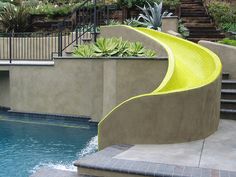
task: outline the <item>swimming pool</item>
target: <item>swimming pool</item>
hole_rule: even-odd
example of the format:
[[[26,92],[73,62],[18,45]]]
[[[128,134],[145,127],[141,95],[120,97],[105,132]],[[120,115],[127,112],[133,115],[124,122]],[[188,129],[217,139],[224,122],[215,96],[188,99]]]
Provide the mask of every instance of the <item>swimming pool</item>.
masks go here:
[[[17,116],[0,112],[0,177],[27,177],[42,166],[49,166],[55,168],[65,168],[71,170],[77,170],[73,166],[73,162],[85,154],[96,151],[97,145],[96,135],[97,133],[97,126],[85,121],[66,120],[59,118],[52,119],[38,118],[32,118],[29,116]]]

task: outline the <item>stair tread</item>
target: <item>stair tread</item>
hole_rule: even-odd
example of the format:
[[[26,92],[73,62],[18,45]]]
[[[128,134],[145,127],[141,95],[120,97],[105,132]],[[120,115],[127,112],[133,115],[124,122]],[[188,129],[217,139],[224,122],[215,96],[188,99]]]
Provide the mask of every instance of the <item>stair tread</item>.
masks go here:
[[[226,99],[221,99],[221,102],[228,103],[236,103],[236,100]]]
[[[231,93],[236,94],[236,89],[222,89],[221,92],[224,93]]]
[[[223,83],[236,84],[236,80],[222,80],[222,84]]]
[[[221,112],[228,113],[236,113],[236,110],[234,109],[221,109]]]

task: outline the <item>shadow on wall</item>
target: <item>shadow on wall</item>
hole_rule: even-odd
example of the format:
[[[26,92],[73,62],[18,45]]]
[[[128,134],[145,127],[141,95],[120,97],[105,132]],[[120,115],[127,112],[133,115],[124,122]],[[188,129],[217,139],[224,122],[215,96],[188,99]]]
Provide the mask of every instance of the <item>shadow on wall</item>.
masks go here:
[[[10,107],[10,80],[9,71],[0,71],[0,106],[3,107]]]

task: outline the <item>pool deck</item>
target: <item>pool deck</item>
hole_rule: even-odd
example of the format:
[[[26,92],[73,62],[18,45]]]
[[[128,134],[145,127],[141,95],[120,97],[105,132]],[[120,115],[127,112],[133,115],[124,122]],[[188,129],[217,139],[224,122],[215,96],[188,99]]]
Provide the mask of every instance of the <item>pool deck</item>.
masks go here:
[[[187,177],[236,177],[236,121],[230,120],[221,120],[219,128],[217,132],[207,138],[206,139],[192,142],[176,144],[152,145],[116,146],[112,146],[107,148],[92,155],[86,157],[76,162],[75,165],[79,168],[80,172],[85,171],[92,175],[99,175],[101,171],[106,171],[110,173],[127,173],[123,176],[133,175],[150,176],[158,176],[162,177],[165,176],[178,177],[182,176]]]

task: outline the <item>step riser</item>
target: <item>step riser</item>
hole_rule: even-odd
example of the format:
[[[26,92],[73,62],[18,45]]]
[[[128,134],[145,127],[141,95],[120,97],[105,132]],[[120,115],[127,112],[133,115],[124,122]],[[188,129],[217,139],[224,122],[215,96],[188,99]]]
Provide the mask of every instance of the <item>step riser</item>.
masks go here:
[[[236,114],[234,113],[221,113],[221,119],[225,119],[236,120]]]
[[[221,96],[222,100],[223,99],[236,100],[236,94],[230,93],[222,93]]]
[[[236,89],[236,83],[223,83],[222,86],[223,89]]]
[[[236,110],[236,103],[235,103],[221,102],[221,108],[224,109],[232,109]]]
[[[222,74],[222,80],[229,80],[230,79],[229,74]]]

